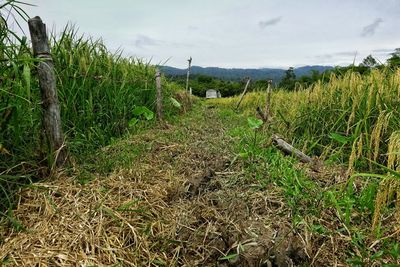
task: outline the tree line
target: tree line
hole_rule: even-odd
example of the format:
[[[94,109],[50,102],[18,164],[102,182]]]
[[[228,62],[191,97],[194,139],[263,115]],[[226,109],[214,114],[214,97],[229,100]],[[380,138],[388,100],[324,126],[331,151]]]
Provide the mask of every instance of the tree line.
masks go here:
[[[201,97],[205,97],[207,90],[211,89],[215,89],[219,91],[223,97],[227,97],[239,94],[243,89],[245,81],[232,81],[219,79],[211,76],[205,75],[191,75],[190,78],[189,87],[192,88],[192,93],[197,96]],[[169,79],[184,88],[186,81],[186,75],[178,75],[176,76],[170,76]]]
[[[294,69],[295,68],[291,67],[285,71],[285,74],[282,80],[278,83],[278,87],[289,91],[294,90],[297,88],[305,88],[318,81],[328,82],[331,76],[331,74],[335,74],[337,76],[341,76],[349,70],[360,73],[362,75],[370,73],[374,69],[384,69],[382,68],[396,69],[400,67],[400,48],[396,48],[393,53],[391,53],[385,64],[379,62],[371,55],[369,55],[358,65],[351,64],[351,65],[343,67],[336,67],[330,70],[325,71],[321,73],[315,70],[312,70],[310,75],[298,77],[297,78]]]

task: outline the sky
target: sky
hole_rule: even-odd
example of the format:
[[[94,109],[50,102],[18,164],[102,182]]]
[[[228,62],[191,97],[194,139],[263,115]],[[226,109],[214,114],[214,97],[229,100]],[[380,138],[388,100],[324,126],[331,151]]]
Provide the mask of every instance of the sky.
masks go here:
[[[112,1],[98,0],[28,0],[37,7],[25,8],[31,17],[39,15],[51,31],[60,32],[68,23],[75,25],[79,33],[101,39],[112,52],[122,48],[124,55],[141,58],[155,64],[164,64],[185,69],[189,57],[193,57],[193,65],[235,68],[252,68],[275,67],[284,68],[308,65],[347,65],[354,61],[358,63],[369,54],[383,62],[394,49],[400,46],[400,0],[208,0],[116,0]]]

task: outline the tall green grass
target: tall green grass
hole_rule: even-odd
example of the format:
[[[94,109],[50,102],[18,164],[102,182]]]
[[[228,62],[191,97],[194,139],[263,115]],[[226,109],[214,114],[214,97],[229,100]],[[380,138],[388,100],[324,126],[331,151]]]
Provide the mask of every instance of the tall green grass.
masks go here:
[[[57,39],[54,35],[51,39],[51,51],[56,70],[57,82],[63,127],[66,133],[68,144],[73,153],[83,149],[91,149],[107,144],[111,138],[125,133],[130,119],[134,118],[133,109],[137,106],[145,106],[152,109],[154,105],[155,78],[155,67],[134,58],[124,58],[121,52],[111,53],[100,40],[94,40],[77,35],[76,31],[67,27]],[[34,74],[34,60],[25,45],[20,44],[13,47],[14,57],[13,62],[1,65],[3,70],[1,93],[1,129],[0,142],[3,148],[1,169],[11,166],[6,160],[35,159],[43,152],[41,141],[40,99],[37,79]]]
[[[106,145],[114,138],[122,135],[128,131],[130,121],[138,115],[134,113],[135,108],[144,106],[150,110],[154,109],[155,97],[155,66],[135,58],[124,57],[122,51],[114,52],[109,51],[102,41],[79,35],[74,28],[67,26],[59,35],[51,34],[50,39],[51,52],[55,67],[61,112],[62,124],[65,133],[67,146],[73,156],[79,156],[81,160],[84,155],[93,154],[96,148]],[[46,163],[47,151],[44,140],[41,122],[41,103],[39,85],[36,75],[34,59],[26,37],[19,38],[9,27],[4,12],[13,11],[22,14],[24,19],[28,17],[19,6],[20,2],[5,1],[6,5],[2,5],[0,0],[1,19],[0,25],[0,200],[8,199],[0,203],[0,211],[12,204],[10,193],[19,185],[46,174]],[[177,90],[176,86],[166,83],[164,78],[164,94],[167,102],[172,91]],[[166,108],[173,106],[168,101]]]
[[[135,106],[145,106],[152,109],[154,105],[155,89],[155,67],[134,58],[124,58],[120,52],[111,53],[100,40],[95,40],[78,36],[74,29],[66,28],[59,38],[52,37],[52,53],[57,71],[59,94],[62,113],[62,118],[67,134],[67,138],[73,141],[70,147],[74,149],[83,146],[101,146],[107,144],[111,137],[118,136],[125,132],[129,121],[133,116],[132,112]]]
[[[20,6],[23,3],[15,1],[0,1],[0,212],[7,208],[12,204],[12,193],[21,184],[25,183],[31,179],[31,173],[26,169],[30,169],[37,163],[25,164],[33,155],[33,150],[29,148],[34,146],[38,147],[39,143],[28,134],[24,135],[28,128],[30,133],[37,132],[37,127],[32,119],[34,112],[34,94],[31,90],[30,67],[33,62],[30,52],[26,45],[28,39],[18,37],[10,28],[9,23],[19,24],[14,19],[15,16],[22,18],[22,21],[28,17]],[[23,160],[16,160],[18,154],[25,154],[30,156]],[[34,169],[39,169],[36,165]]]

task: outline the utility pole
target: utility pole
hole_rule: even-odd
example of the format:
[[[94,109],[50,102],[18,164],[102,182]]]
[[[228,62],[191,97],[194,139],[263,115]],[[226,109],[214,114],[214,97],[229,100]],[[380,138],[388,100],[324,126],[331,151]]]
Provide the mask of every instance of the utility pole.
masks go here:
[[[188,60],[188,68],[187,72],[186,87],[186,92],[188,92],[189,88],[189,79],[191,67],[192,59],[192,58],[191,56]]]

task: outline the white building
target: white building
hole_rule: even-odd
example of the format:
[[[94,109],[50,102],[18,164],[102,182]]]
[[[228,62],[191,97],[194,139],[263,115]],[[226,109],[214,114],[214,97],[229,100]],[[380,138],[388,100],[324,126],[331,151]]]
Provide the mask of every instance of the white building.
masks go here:
[[[219,91],[214,89],[210,89],[206,91],[206,97],[207,99],[214,98],[221,98],[221,95]]]

